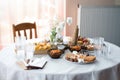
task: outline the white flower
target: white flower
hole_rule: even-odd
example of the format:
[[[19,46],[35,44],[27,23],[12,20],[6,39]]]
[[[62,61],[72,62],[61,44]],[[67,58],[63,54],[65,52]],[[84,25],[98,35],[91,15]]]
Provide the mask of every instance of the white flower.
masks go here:
[[[62,22],[60,22],[56,29],[57,34],[58,33],[61,33],[62,32],[64,28],[64,23],[65,25],[64,21]]]
[[[56,40],[54,41],[62,40],[62,30],[63,32],[65,22],[64,21],[60,22],[58,18],[56,17],[54,18],[53,19],[51,23],[51,29],[52,27],[51,32],[50,36],[52,42],[53,41]]]

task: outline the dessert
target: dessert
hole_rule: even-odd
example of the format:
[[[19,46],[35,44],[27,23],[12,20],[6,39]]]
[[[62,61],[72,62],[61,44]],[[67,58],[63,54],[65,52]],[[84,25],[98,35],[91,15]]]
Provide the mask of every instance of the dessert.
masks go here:
[[[78,62],[77,55],[71,53],[67,53],[65,57],[65,59],[69,60],[67,61]]]
[[[78,53],[78,58],[83,59],[85,63],[89,63],[94,61],[96,58],[95,56],[91,55],[79,54]]]
[[[87,45],[87,50],[93,51],[94,49],[94,45]]]
[[[80,51],[81,50],[81,46],[76,45],[74,46],[70,46],[70,50],[72,51],[76,50],[74,51]]]
[[[84,37],[79,36],[78,39],[77,44],[82,45],[86,45],[90,44],[90,40]]]
[[[96,57],[94,56],[88,56],[84,58],[84,62],[87,63],[89,63],[95,61]]]
[[[90,63],[95,61],[96,59],[96,57],[92,55],[82,54],[78,54],[68,53],[65,55],[65,59],[72,62],[80,62],[78,61],[82,62],[81,61],[84,63]]]
[[[84,59],[87,55],[82,54],[78,54],[77,57],[81,59]]]
[[[87,48],[85,45],[80,47],[82,48],[80,49],[87,50]]]

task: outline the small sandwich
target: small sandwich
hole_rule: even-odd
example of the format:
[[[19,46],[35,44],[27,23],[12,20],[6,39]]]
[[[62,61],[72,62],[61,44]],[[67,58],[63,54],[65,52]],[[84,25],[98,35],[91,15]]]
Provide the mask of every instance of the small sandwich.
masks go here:
[[[84,58],[84,62],[87,63],[94,62],[96,58],[96,56],[90,55],[92,56],[87,56]]]
[[[72,62],[79,62],[90,63],[95,61],[96,57],[97,56],[92,55],[80,54],[67,53],[65,56],[65,59]]]
[[[80,51],[81,50],[81,46],[76,45],[74,46],[70,46],[70,50],[73,51]]]
[[[89,63],[95,61],[96,57],[97,56],[92,55],[80,54],[76,55],[78,56],[78,59],[82,59],[85,63]]]
[[[65,59],[69,61],[76,62],[78,62],[77,55],[71,53],[67,53],[65,56]]]

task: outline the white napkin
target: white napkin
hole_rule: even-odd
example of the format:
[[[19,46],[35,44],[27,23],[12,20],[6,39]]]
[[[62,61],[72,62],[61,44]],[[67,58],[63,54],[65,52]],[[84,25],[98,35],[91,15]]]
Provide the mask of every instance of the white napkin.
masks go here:
[[[44,57],[40,58],[37,58],[32,61],[31,60],[28,64],[28,66],[33,66],[43,68],[47,61]]]

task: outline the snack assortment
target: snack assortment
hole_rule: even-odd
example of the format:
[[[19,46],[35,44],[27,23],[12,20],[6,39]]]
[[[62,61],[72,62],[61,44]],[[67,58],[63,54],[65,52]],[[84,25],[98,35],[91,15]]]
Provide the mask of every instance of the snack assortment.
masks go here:
[[[65,59],[69,61],[76,62],[78,62],[77,56],[76,55],[71,53],[68,53],[65,55]]]
[[[89,39],[84,37],[79,36],[77,41],[77,45],[70,45],[69,47],[70,51],[78,51],[78,52],[82,50],[90,51],[94,51],[95,47],[93,44],[91,44]]]
[[[92,55],[80,54],[76,55],[78,56],[78,59],[81,59],[85,62],[83,63],[87,63],[94,62],[96,60],[96,56]]]
[[[81,37],[78,37],[77,41],[77,45],[67,45],[68,48],[66,49],[68,49],[72,52],[73,52],[73,53],[70,53],[65,54],[65,59],[72,62],[80,62],[87,63],[94,62],[96,60],[96,56],[92,55],[90,55],[87,53],[85,52],[88,51],[94,51],[94,45],[89,42],[91,41],[87,38],[83,37],[79,36]],[[35,46],[35,54],[42,54],[46,53],[47,54],[52,58],[60,58],[61,54],[62,55],[64,49],[65,48],[61,49],[61,45],[64,45],[62,44],[59,46],[54,45],[49,43],[50,42],[39,42],[41,43],[37,43]],[[74,53],[74,51],[75,52],[77,53]]]
[[[35,49],[36,51],[41,50],[45,50],[50,49],[51,45],[50,44],[45,42],[40,42],[42,43],[39,43],[35,45]]]
[[[92,51],[95,49],[94,45],[90,44],[88,45],[87,46],[87,50]]]
[[[65,55],[65,59],[72,62],[77,62],[90,63],[95,61],[96,60],[96,56],[92,55],[80,54],[81,53],[78,54],[68,53]]]
[[[76,45],[74,46],[70,46],[70,50],[72,51],[76,50],[74,51],[80,51],[81,50],[81,46]]]
[[[51,44],[46,42],[39,42],[41,43],[37,43],[35,46],[35,54],[42,54],[47,53],[48,50],[51,49]]]
[[[82,45],[89,45],[90,44],[90,40],[87,38],[79,36],[77,42],[77,44]]]

